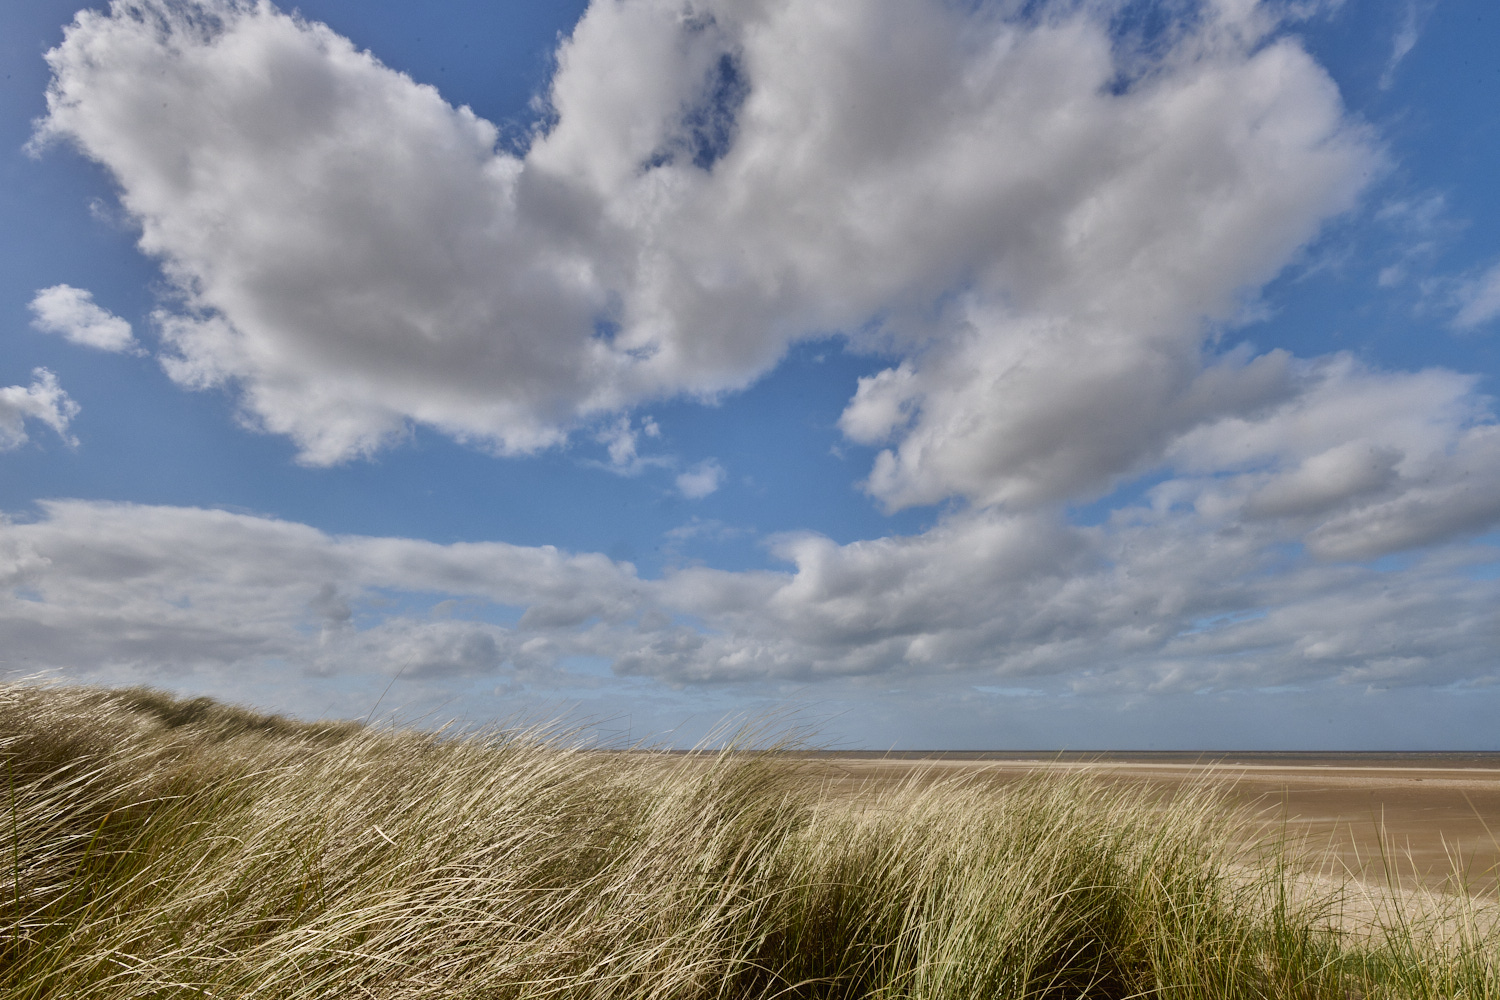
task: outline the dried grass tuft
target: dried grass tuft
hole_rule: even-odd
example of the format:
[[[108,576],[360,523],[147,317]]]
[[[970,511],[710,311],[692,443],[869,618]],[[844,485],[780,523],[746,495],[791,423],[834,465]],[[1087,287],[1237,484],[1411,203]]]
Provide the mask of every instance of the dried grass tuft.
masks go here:
[[[1500,939],[1457,910],[1423,923],[1396,905],[1365,935],[1341,934],[1329,919],[1336,897],[1307,891],[1283,855],[1272,852],[1247,877],[1238,818],[1204,786],[1163,801],[1077,777],[1027,779],[998,792],[951,780],[928,780],[838,801],[823,796],[792,756],[730,740],[722,750],[691,755],[595,751],[540,731],[448,734],[304,723],[143,690],[0,686],[0,753],[8,811],[0,854],[0,998],[647,998],[1201,998],[1500,997]]]

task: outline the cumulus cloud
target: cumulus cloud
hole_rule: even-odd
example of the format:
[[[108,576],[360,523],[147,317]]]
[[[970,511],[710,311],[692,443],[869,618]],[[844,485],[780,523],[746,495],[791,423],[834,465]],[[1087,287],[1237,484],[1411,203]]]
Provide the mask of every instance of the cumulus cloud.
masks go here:
[[[304,525],[220,511],[67,501],[45,503],[39,520],[0,524],[0,625],[6,667],[233,673],[281,664],[315,674],[376,671],[410,677],[511,676],[545,679],[568,656],[603,657],[619,673],[682,683],[951,675],[1002,677],[1090,691],[1187,691],[1326,682],[1402,684],[1472,681],[1493,675],[1500,581],[1480,572],[1485,555],[1465,550],[1437,550],[1396,572],[1289,557],[1273,521],[1229,532],[1213,517],[1191,508],[1129,508],[1098,528],[1073,527],[1054,514],[975,511],[955,515],[925,534],[838,545],[817,535],[785,536],[775,548],[790,570],[733,572],[690,566],[652,582],[601,556],[491,543],[440,545],[407,539],[329,536]],[[444,610],[457,598],[478,611],[465,620]]]
[[[324,671],[349,670],[354,664],[367,671],[416,679],[490,675],[498,672],[512,659],[517,645],[512,630],[480,622],[435,621],[405,617],[394,617],[350,636],[341,642],[326,642],[315,662]]]
[[[83,10],[49,58],[55,74],[40,138],[65,137],[115,173],[124,207],[142,227],[141,249],[161,259],[183,302],[160,319],[172,377],[190,386],[241,383],[244,409],[270,431],[292,435],[309,462],[331,462],[378,448],[412,419],[506,451],[525,451],[560,440],[559,423],[588,405],[593,386],[611,365],[611,352],[590,334],[602,301],[594,263],[567,231],[565,198],[536,210],[518,210],[520,161],[495,152],[496,128],[363,53],[325,27],[301,22],[264,4],[121,2],[104,14]]]
[[[160,258],[182,301],[159,317],[171,377],[188,386],[237,384],[245,414],[268,430],[294,437],[306,462],[332,463],[382,447],[414,420],[506,454],[554,445],[579,423],[659,396],[733,391],[766,371],[796,338],[850,330],[856,344],[910,352],[900,400],[867,389],[844,424],[856,437],[898,437],[869,483],[893,507],[955,493],[993,498],[1053,495],[1101,484],[1148,456],[1189,413],[1207,325],[1231,313],[1237,294],[1269,278],[1328,215],[1348,209],[1375,157],[1367,137],[1346,122],[1332,81],[1259,5],[1211,1],[1163,53],[1110,36],[1107,5],[1064,5],[1035,19],[895,0],[831,10],[819,3],[594,3],[560,49],[548,99],[556,121],[519,156],[496,150],[496,129],[331,32],[259,4],[115,0],[108,14],[83,11],[48,57],[54,76],[38,142],[63,138],[114,172],[145,251]],[[1058,435],[1108,426],[1111,440],[1056,464],[1034,461]],[[909,421],[900,427],[873,411],[894,406]],[[987,455],[995,440],[1014,442],[1006,455]]]
[[[1494,674],[1485,649],[1500,627],[1486,603],[1498,595],[1495,581],[1464,578],[1441,560],[1396,575],[1360,568],[1284,562],[1274,531],[1225,533],[1190,513],[1137,511],[1105,530],[1082,530],[1036,516],[1006,517],[991,512],[960,517],[925,535],[838,546],[818,537],[793,540],[784,551],[796,572],[757,577],[689,569],[667,583],[675,600],[718,626],[714,634],[678,636],[622,658],[620,669],[698,680],[776,676],[807,680],[850,675],[922,676],[970,672],[1009,678],[1045,679],[1078,689],[1130,692],[1213,690],[1351,680],[1374,661],[1406,660],[1405,683],[1439,683]]]
[[[1074,344],[1058,344],[1067,335],[1044,325],[1028,336],[991,338],[977,332],[926,358],[920,368],[899,368],[864,379],[841,421],[846,433],[869,444],[895,433],[900,445],[880,452],[865,487],[890,509],[934,503],[956,493],[982,505],[1030,506],[1103,491],[1113,482],[1154,462],[1176,435],[1217,416],[1258,408],[1287,392],[1287,356],[1278,352],[1251,359],[1234,354],[1205,369],[1199,362],[1197,345],[1187,344],[1179,351],[1121,336],[1089,336]]]
[[[49,426],[70,446],[77,446],[77,439],[69,433],[70,422],[80,409],[79,405],[61,388],[54,373],[44,368],[37,368],[32,373],[33,382],[28,386],[17,385],[0,388],[0,451],[12,450],[25,444],[30,439],[26,429],[26,420],[37,420]]]
[[[717,491],[722,483],[725,475],[725,469],[714,459],[706,459],[678,475],[675,481],[678,492],[688,499],[701,499]]]
[[[81,669],[127,666],[144,672],[192,668],[220,669],[284,661],[315,671],[385,669],[417,674],[491,673],[505,662],[534,664],[539,659],[527,640],[594,622],[619,623],[639,611],[640,598],[632,570],[598,555],[568,555],[550,547],[525,548],[495,543],[440,545],[407,539],[332,537],[304,525],[213,510],[66,501],[42,503],[43,518],[29,523],[0,523],[0,620],[8,665],[29,664]],[[432,605],[454,595],[474,598],[499,616],[508,611],[514,626],[407,616],[387,606],[391,592],[428,596]]]
[[[324,673],[363,668],[450,676],[544,669],[573,654],[607,658],[619,673],[688,682],[977,673],[1060,682],[1080,690],[1180,691],[1302,682],[1436,683],[1493,674],[1497,581],[1467,571],[1485,552],[1450,544],[1500,522],[1500,431],[1473,378],[1447,371],[1378,372],[1350,359],[1220,350],[1217,338],[1328,218],[1351,209],[1382,157],[1371,135],[1346,117],[1334,84],[1265,4],[1204,0],[1180,30],[1147,42],[1111,31],[1112,3],[1060,4],[1027,14],[928,0],[859,3],[597,0],[557,51],[548,123],[520,153],[498,149],[496,128],[321,26],[257,2],[114,0],[108,12],[82,11],[48,58],[54,76],[37,141],[65,140],[108,168],[173,290],[156,315],[168,375],[184,387],[235,386],[244,415],[322,465],[373,452],[420,423],[500,454],[528,453],[589,431],[625,475],[657,462],[640,451],[655,426],[630,408],[677,394],[710,400],[767,372],[797,338],[842,333],[851,349],[881,351],[892,363],[860,382],[838,425],[848,439],[880,448],[863,486],[890,510],[959,498],[930,532],[843,544],[809,533],[774,540],[787,569],[737,572],[690,566],[644,582],[626,564],[544,548],[329,536],[304,525],[204,510],[52,502],[38,521],[0,525],[0,622],[12,657],[59,665],[160,664],[221,669],[277,660]],[[1066,506],[1149,474],[1161,481],[1094,527],[1069,523]],[[380,608],[383,592],[478,600],[495,613],[468,621]],[[709,459],[675,477],[682,496],[707,497],[725,474]],[[1482,279],[1457,320],[1471,326],[1494,316]],[[1410,551],[1411,566],[1385,573],[1366,563]]]
[[[1488,650],[1500,625],[1488,603],[1500,596],[1500,582],[1477,571],[1497,558],[1493,546],[1466,546],[1463,539],[1500,526],[1500,425],[1476,378],[1438,369],[1409,373],[1375,371],[1344,354],[1313,360],[1240,354],[1201,372],[1182,405],[1198,415],[1162,437],[1163,479],[1138,503],[1116,504],[1105,523],[1092,528],[1069,524],[1059,504],[1001,502],[954,513],[923,534],[838,544],[818,535],[787,536],[773,550],[795,568],[789,573],[731,573],[697,566],[668,575],[656,589],[661,605],[703,624],[653,636],[641,648],[620,653],[616,669],[688,681],[977,672],[1011,678],[1049,678],[1083,691],[1166,692],[1337,682],[1372,684],[1444,683],[1494,676]],[[1398,552],[1414,553],[1407,569],[1374,569],[1369,561]]]
[[[1500,522],[1500,428],[1486,398],[1475,393],[1476,378],[1438,369],[1408,374],[1372,371],[1345,354],[1296,365],[1296,393],[1253,416],[1236,416],[1204,424],[1179,437],[1171,447],[1171,460],[1185,475],[1156,488],[1161,504],[1192,502],[1200,511],[1228,522],[1276,518],[1321,558],[1365,559],[1485,530]]]
[[[37,290],[29,305],[34,318],[31,325],[38,330],[61,335],[71,343],[111,352],[124,352],[136,347],[130,324],[96,304],[91,292],[64,284]]]
[[[665,455],[641,455],[638,450],[642,437],[656,439],[661,438],[661,430],[655,420],[648,416],[639,421],[639,427],[629,415],[622,415],[596,432],[595,441],[606,446],[608,458],[605,468],[622,475],[634,476],[653,466],[660,467],[673,465],[673,459]]]
[[[892,435],[899,443],[879,456],[867,487],[891,508],[934,502],[956,492],[980,503],[1029,503],[1106,488],[1113,478],[1154,457],[1176,432],[1219,413],[1257,404],[1277,392],[1277,358],[1205,368],[1204,339],[1211,322],[1229,319],[1244,291],[1268,279],[1329,214],[1349,208],[1374,155],[1344,122],[1336,91],[1321,70],[1296,45],[1280,41],[1252,54],[1218,52],[1115,98],[1105,85],[1113,68],[1104,49],[1072,71],[1092,77],[1087,97],[1069,90],[1068,117],[1038,143],[1014,136],[1008,164],[1044,194],[1011,208],[1025,235],[993,259],[989,295],[968,295],[953,310],[953,333],[919,359],[863,381],[842,426],[867,443]]]

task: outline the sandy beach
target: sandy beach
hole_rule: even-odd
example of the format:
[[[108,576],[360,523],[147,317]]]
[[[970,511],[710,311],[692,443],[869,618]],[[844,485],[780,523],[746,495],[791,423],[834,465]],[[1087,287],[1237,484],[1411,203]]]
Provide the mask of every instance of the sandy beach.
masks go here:
[[[1166,791],[1186,783],[1207,781],[1225,787],[1234,802],[1259,821],[1247,828],[1247,837],[1280,837],[1304,845],[1330,875],[1352,874],[1368,882],[1398,881],[1402,886],[1495,895],[1500,867],[1500,754],[1130,754],[1092,755],[996,754],[889,755],[831,753],[816,755],[815,774],[833,789],[853,793],[872,784],[899,782],[923,775],[952,776],[1002,784],[1034,771],[1084,771],[1109,781],[1145,784]],[[1454,871],[1462,872],[1466,886],[1454,881]]]

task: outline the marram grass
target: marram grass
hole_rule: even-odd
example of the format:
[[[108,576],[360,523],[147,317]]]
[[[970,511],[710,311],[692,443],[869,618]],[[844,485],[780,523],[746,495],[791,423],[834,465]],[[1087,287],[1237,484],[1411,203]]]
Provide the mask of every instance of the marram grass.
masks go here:
[[[736,747],[691,756],[590,750],[535,733],[439,734],[291,721],[147,692],[16,685],[0,687],[0,754],[7,808],[0,852],[0,998],[732,998],[1231,998],[1500,997],[1500,939],[1475,918],[1477,904],[1458,897],[1444,914],[1415,916],[1394,903],[1357,935],[1334,930],[1340,899],[1316,890],[1275,850],[1246,857],[1242,821],[1205,787],[1165,800],[1075,777],[1028,779],[999,790],[941,779],[840,797],[825,795],[791,754]]]

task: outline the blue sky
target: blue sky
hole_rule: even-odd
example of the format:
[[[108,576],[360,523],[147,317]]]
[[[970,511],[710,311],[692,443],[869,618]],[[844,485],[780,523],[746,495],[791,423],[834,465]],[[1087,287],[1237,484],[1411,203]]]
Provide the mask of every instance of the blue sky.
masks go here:
[[[796,720],[831,744],[879,747],[1493,748],[1500,619],[1500,348],[1499,62],[1500,16],[1474,2],[1166,3],[680,2],[257,5],[15,2],[0,12],[0,323],[0,670],[215,694],[305,715],[496,718],[567,715],[613,738],[695,739],[725,715]]]

